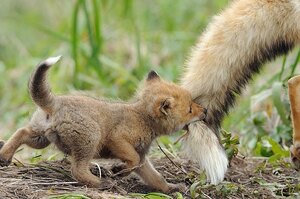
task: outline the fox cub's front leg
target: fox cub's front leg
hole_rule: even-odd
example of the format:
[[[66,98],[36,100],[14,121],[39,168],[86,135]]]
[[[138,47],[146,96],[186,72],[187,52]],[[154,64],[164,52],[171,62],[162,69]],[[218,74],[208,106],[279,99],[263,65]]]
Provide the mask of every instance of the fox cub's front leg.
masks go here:
[[[140,165],[140,156],[137,152],[133,146],[124,139],[120,139],[114,138],[116,139],[111,140],[110,147],[111,152],[115,155],[114,156],[118,158],[124,162],[123,164],[119,164],[114,166],[112,169],[115,172],[119,174],[126,175],[128,174],[135,169]]]
[[[135,172],[142,178],[144,182],[153,188],[164,192],[166,193],[170,192],[179,191],[184,191],[186,188],[184,184],[177,184],[167,183],[165,179],[163,177],[153,166],[149,159],[146,157],[144,161],[141,165],[141,166],[136,169]]]

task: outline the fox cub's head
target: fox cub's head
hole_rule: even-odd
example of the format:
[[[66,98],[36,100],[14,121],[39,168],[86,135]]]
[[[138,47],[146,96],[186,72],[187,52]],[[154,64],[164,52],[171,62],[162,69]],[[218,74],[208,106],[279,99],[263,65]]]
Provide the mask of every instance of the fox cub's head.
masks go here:
[[[167,82],[161,79],[156,72],[152,71],[148,74],[148,76],[143,86],[138,94],[138,98],[143,101],[147,109],[148,114],[158,122],[160,127],[164,129],[166,134],[171,133],[177,131],[181,129],[190,123],[196,121],[203,120],[206,115],[206,109],[195,103],[192,100],[191,94],[188,91],[173,83]]]

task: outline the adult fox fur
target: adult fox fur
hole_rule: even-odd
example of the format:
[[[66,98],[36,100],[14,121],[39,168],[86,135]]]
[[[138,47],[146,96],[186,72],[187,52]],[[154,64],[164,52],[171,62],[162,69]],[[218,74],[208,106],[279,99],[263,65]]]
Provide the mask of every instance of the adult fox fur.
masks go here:
[[[33,101],[39,107],[33,116],[28,126],[22,128],[16,131],[14,135],[3,145],[0,151],[0,166],[5,166],[9,165],[15,152],[20,145],[25,144],[33,148],[41,149],[47,147],[50,143],[54,143],[63,152],[71,156],[71,170],[72,174],[77,181],[92,187],[97,187],[101,186],[101,180],[92,174],[89,169],[89,164],[92,158],[117,158],[121,160],[125,163],[123,166],[126,172],[134,171],[142,178],[145,183],[154,188],[164,192],[180,190],[185,187],[181,184],[176,185],[166,182],[164,178],[156,171],[149,160],[146,156],[151,143],[157,136],[170,134],[181,129],[190,123],[204,119],[207,111],[199,105],[193,102],[190,93],[184,89],[172,83],[169,83],[163,80],[153,71],[150,72],[144,84],[138,91],[135,99],[131,102],[126,103],[118,102],[110,102],[102,100],[97,100],[89,97],[76,95],[58,96],[52,94],[46,80],[46,73],[50,66],[58,61],[60,57],[53,57],[39,64],[32,76],[29,85],[29,91]]]
[[[198,42],[192,51],[187,63],[185,72],[182,77],[181,84],[184,88],[191,92],[193,100],[208,109],[208,114],[204,122],[197,122],[189,125],[189,134],[185,141],[185,153],[192,160],[197,161],[202,168],[206,171],[208,179],[212,184],[216,184],[223,180],[225,173],[227,169],[228,161],[225,153],[219,142],[218,135],[221,122],[223,118],[234,103],[236,95],[240,94],[242,89],[255,73],[259,72],[260,67],[266,62],[271,60],[277,56],[287,53],[300,42],[300,0],[234,0],[230,6],[219,15],[213,18],[207,29],[201,36]]]
[[[290,103],[291,111],[291,115],[293,126],[293,144],[290,149],[291,151],[291,159],[294,164],[296,169],[300,170],[300,75],[299,75],[289,79],[288,84],[288,88]]]

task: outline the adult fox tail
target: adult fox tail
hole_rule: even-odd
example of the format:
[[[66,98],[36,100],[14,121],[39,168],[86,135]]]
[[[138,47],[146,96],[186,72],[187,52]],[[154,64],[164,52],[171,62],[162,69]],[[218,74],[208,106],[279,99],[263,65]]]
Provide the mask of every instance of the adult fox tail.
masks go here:
[[[197,122],[197,124],[191,124],[189,128],[190,132],[185,144],[186,153],[191,159],[196,161],[206,171],[208,179],[211,183],[216,184],[223,180],[227,167],[228,161],[225,153],[218,140],[219,129],[224,116],[228,113],[230,107],[234,106],[235,98],[241,92],[253,75],[258,72],[261,67],[264,63],[273,59],[277,56],[287,53],[300,42],[300,0],[294,0],[275,1],[259,0],[237,0],[232,2],[230,6],[212,20],[207,29],[201,36],[199,41],[193,49],[187,63],[186,69],[181,81],[181,85],[191,93],[195,102],[200,104],[208,110],[205,122]]]

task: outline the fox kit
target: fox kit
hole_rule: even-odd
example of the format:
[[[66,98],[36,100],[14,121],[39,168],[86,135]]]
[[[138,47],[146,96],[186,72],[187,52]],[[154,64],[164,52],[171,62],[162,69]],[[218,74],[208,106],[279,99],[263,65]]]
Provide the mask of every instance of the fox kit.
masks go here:
[[[0,151],[0,165],[5,166],[9,165],[15,152],[21,144],[26,144],[33,148],[39,149],[47,147],[50,143],[54,143],[60,150],[71,157],[71,170],[72,174],[77,181],[92,187],[97,187],[101,185],[101,180],[92,174],[89,169],[89,164],[92,158],[118,158],[124,162],[124,168],[127,172],[134,171],[141,177],[144,182],[153,188],[166,192],[181,189],[183,185],[178,185],[167,183],[164,179],[154,168],[146,155],[153,139],[161,135],[168,135],[183,128],[187,125],[193,122],[204,119],[206,115],[206,109],[193,102],[190,93],[184,89],[172,83],[169,83],[163,80],[153,71],[149,73],[144,84],[139,90],[134,100],[127,103],[99,100],[84,96],[71,95],[63,96],[56,96],[52,94],[46,80],[46,73],[50,66],[58,61],[60,57],[53,57],[39,64],[32,76],[29,85],[29,91],[32,99],[39,108],[37,109],[28,125],[16,131],[14,135],[3,145]]]
[[[225,153],[219,142],[218,135],[221,122],[224,116],[233,105],[235,100],[235,96],[239,94],[253,75],[259,71],[261,65],[277,56],[287,53],[300,42],[300,0],[234,0],[231,5],[220,14],[214,18],[193,49],[187,63],[186,70],[182,77],[181,84],[184,88],[191,92],[193,100],[210,110],[204,122],[197,122],[189,125],[189,136],[186,137],[185,149],[186,153],[189,158],[198,162],[200,166],[206,171],[208,179],[211,183],[216,184],[223,180],[225,173],[227,169],[228,161]]]

